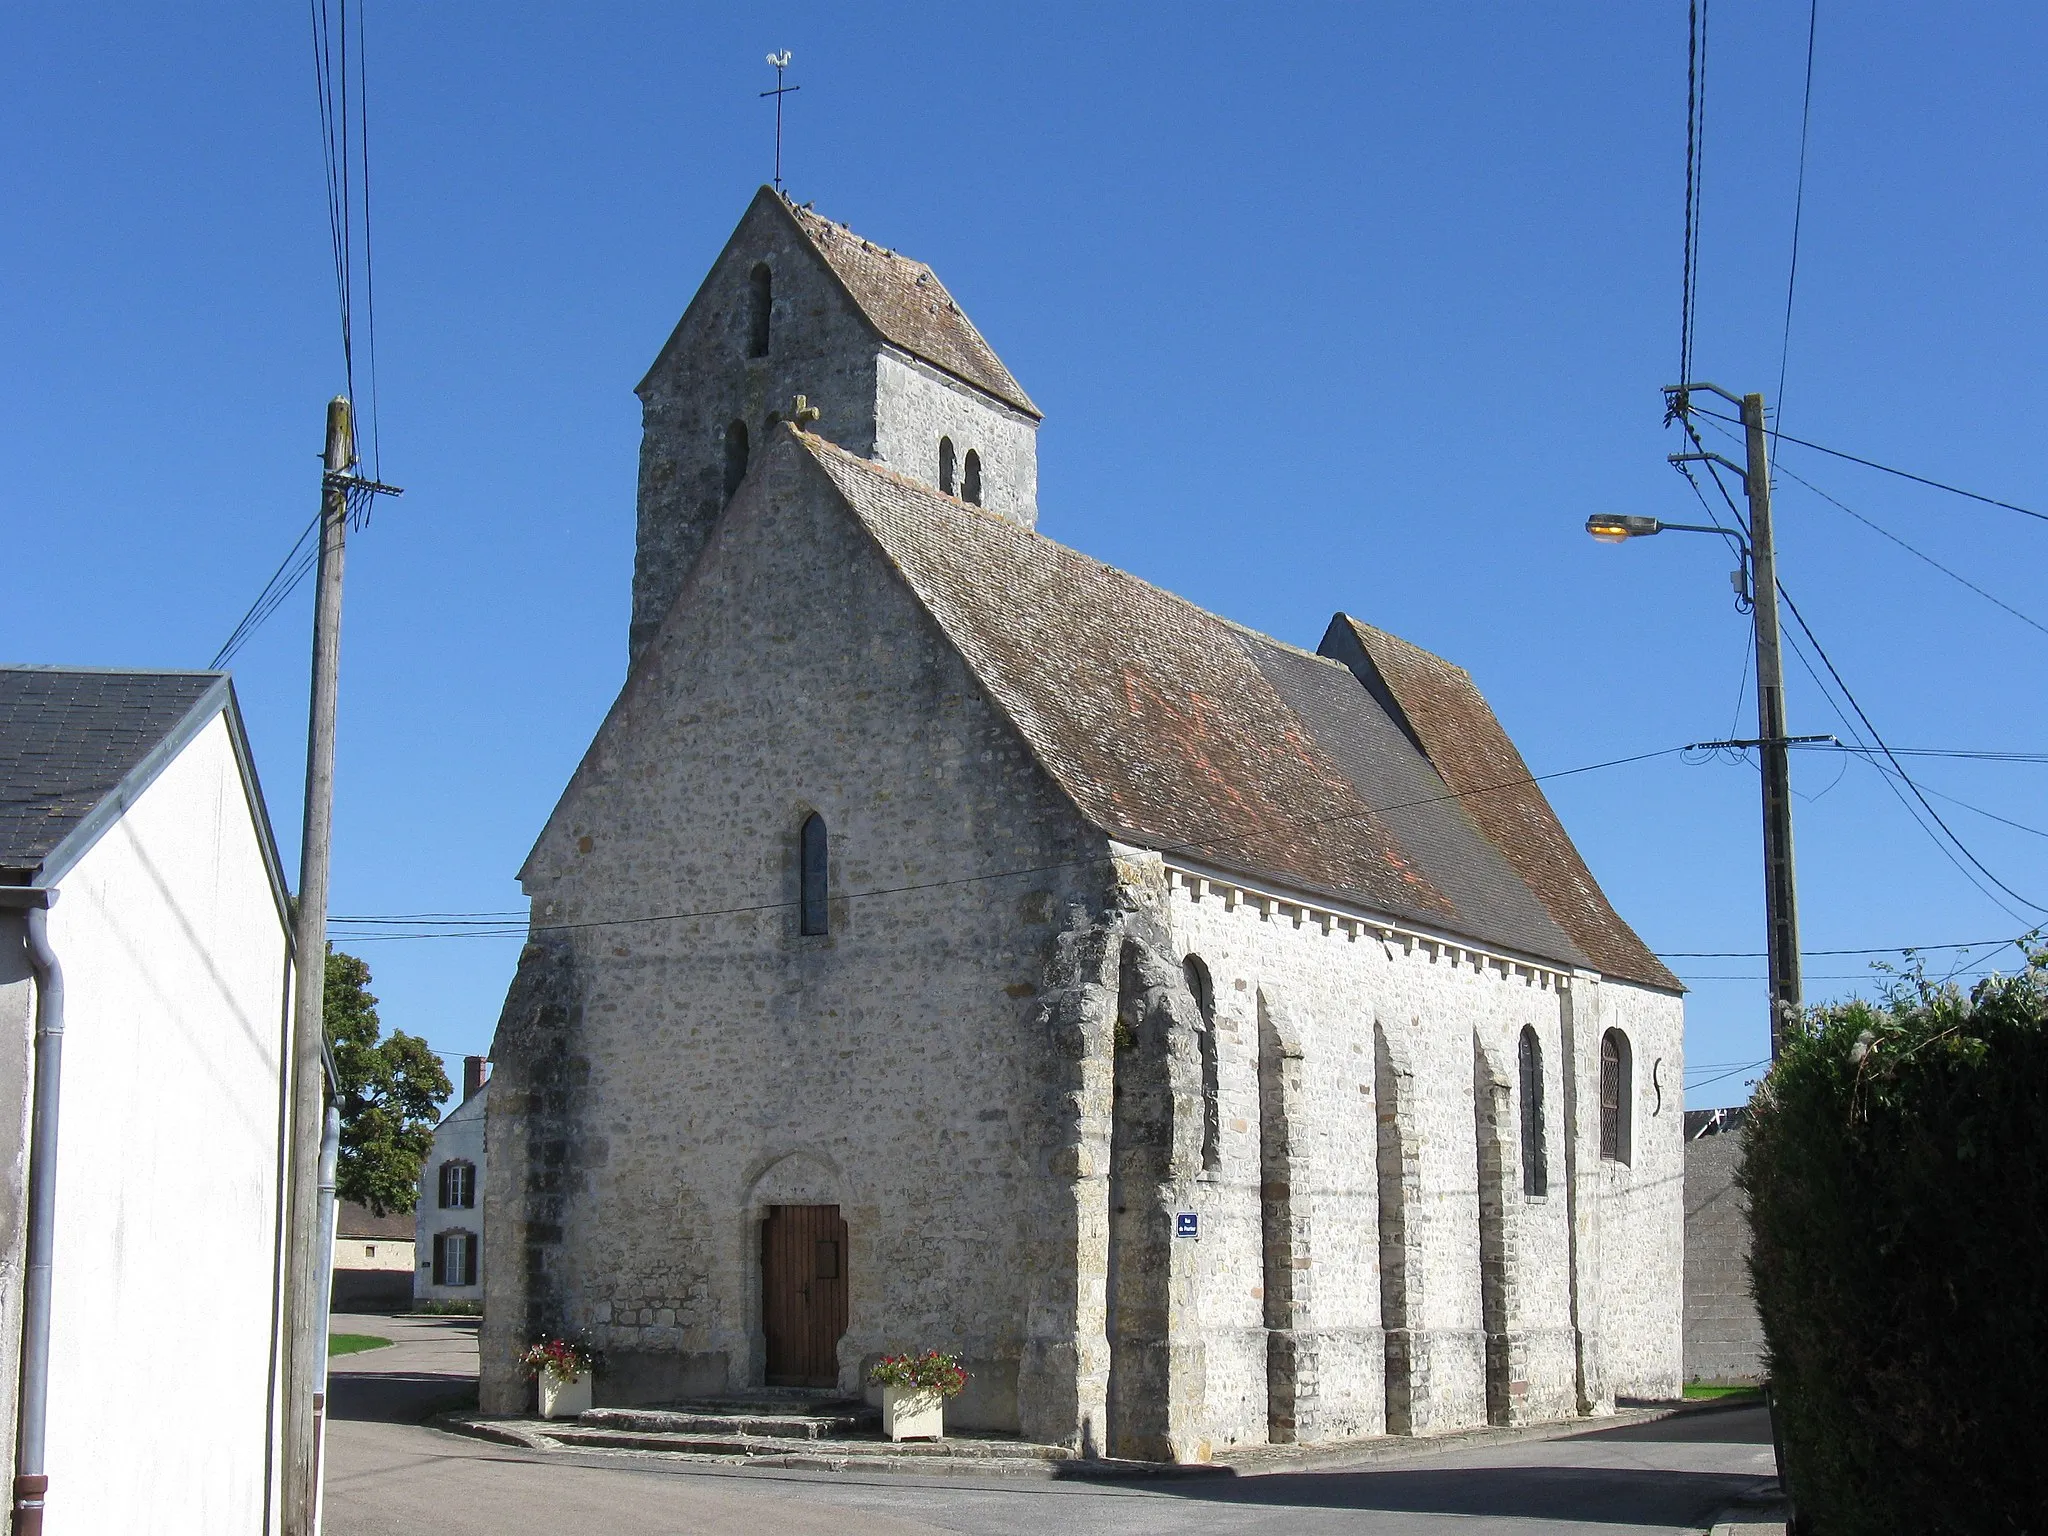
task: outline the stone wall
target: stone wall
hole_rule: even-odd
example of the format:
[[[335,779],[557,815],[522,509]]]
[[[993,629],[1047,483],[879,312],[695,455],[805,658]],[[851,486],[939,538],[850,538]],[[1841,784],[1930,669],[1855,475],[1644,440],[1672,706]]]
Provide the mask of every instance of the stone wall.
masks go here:
[[[1755,1383],[1765,1378],[1764,1339],[1752,1292],[1748,1264],[1751,1241],[1745,1198],[1733,1179],[1741,1158],[1742,1138],[1740,1128],[1728,1128],[1687,1141],[1685,1151],[1685,1254],[1684,1375],[1686,1382]]]
[[[1037,1355],[1072,1375],[1077,1094],[1069,1062],[1089,1035],[1064,1046],[1041,989],[1057,970],[1062,932],[1086,933],[1103,905],[1103,853],[801,450],[786,442],[759,463],[591,748],[523,874],[537,925],[499,1029],[490,1105],[483,1398],[492,1411],[513,1411],[526,1391],[510,1363],[525,1336],[557,1328],[591,1331],[616,1362],[599,1395],[648,1399],[760,1382],[759,1225],[771,1203],[836,1203],[849,1223],[850,1327],[840,1347],[840,1385],[853,1390],[873,1354],[923,1345],[963,1350],[975,1378],[953,1421],[1016,1429],[1027,1334],[1051,1343]],[[796,831],[816,811],[830,828],[831,933],[797,933]],[[1100,976],[1075,976],[1086,1016]]]

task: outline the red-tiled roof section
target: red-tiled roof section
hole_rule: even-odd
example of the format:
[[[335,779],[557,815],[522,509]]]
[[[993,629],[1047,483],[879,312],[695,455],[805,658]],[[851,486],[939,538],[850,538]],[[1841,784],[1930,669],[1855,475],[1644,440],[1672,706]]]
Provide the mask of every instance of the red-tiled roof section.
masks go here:
[[[1084,816],[1113,837],[1351,901],[1452,932],[1469,932],[1457,908],[1412,862],[1385,823],[1262,673],[1237,627],[1151,585],[807,435],[803,442],[989,692]]]
[[[885,340],[1038,420],[1042,416],[928,265],[870,243],[846,227],[803,207],[789,205],[790,213]]]
[[[1340,615],[1369,657],[1434,765],[1473,819],[1550,911],[1556,922],[1606,975],[1678,992],[1684,987],[1610,905],[1537,783],[1529,782],[1529,768],[1468,674],[1462,669],[1393,635]]]

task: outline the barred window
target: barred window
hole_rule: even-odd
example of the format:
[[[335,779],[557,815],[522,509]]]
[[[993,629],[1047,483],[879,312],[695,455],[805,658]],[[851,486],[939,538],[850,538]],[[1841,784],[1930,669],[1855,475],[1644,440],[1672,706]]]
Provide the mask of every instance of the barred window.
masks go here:
[[[1627,1164],[1632,1161],[1630,1111],[1632,1099],[1632,1065],[1630,1044],[1620,1029],[1610,1029],[1602,1036],[1600,1087],[1600,1155],[1605,1159]]]

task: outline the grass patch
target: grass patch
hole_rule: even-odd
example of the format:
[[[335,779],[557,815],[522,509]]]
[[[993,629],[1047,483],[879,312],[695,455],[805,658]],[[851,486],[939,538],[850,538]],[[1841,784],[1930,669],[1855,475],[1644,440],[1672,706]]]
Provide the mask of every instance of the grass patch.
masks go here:
[[[1752,1398],[1761,1399],[1761,1390],[1754,1386],[1695,1382],[1686,1384],[1683,1390],[1684,1399],[1688,1401],[1717,1400],[1736,1398]]]
[[[348,1355],[389,1346],[393,1341],[384,1337],[362,1334],[338,1333],[329,1335],[329,1357]]]

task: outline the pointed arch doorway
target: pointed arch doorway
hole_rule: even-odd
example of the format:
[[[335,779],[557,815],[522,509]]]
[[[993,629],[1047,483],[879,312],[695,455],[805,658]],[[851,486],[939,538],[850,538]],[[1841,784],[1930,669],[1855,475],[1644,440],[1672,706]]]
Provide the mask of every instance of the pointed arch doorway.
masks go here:
[[[835,1387],[838,1381],[837,1345],[848,1323],[847,1228],[837,1205],[770,1205],[762,1225],[762,1315],[765,1350],[765,1383],[773,1387]]]

